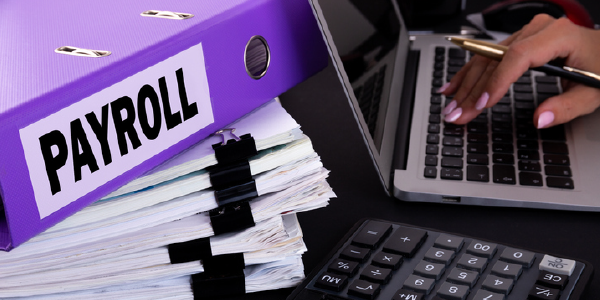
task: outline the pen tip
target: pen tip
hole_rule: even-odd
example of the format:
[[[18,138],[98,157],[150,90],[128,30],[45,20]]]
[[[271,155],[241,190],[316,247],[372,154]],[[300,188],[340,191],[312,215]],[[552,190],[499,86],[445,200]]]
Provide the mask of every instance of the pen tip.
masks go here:
[[[449,40],[447,41],[452,41],[452,37],[451,36],[446,36],[445,39]]]

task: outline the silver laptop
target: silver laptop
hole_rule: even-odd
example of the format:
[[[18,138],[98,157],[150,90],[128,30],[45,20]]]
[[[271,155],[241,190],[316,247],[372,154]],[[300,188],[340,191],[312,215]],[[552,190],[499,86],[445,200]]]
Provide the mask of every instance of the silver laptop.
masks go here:
[[[411,38],[404,24],[398,3],[394,0],[310,0],[334,64],[368,148],[387,192],[402,200],[424,202],[440,202],[458,204],[571,210],[600,211],[600,112],[596,112],[566,125],[539,131],[532,126],[532,114],[536,104],[562,91],[557,79],[541,73],[528,72],[515,84],[497,106],[486,110],[469,124],[463,127],[445,123],[440,112],[450,99],[435,92],[445,82],[468,60],[470,55],[453,46],[440,35],[419,35]]]

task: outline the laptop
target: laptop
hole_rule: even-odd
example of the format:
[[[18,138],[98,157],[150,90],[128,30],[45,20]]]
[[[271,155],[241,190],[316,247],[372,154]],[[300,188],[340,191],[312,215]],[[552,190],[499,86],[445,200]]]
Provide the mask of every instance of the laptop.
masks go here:
[[[539,131],[532,125],[532,115],[536,104],[562,91],[557,78],[533,71],[526,72],[497,105],[487,109],[476,119],[463,127],[444,123],[441,111],[451,99],[437,93],[437,87],[446,82],[471,56],[445,40],[445,35],[426,34],[410,37],[404,24],[398,0],[310,0],[333,62],[373,161],[388,194],[405,201],[449,203],[456,204],[589,211],[600,211],[600,158],[600,112],[596,112],[565,125]]]

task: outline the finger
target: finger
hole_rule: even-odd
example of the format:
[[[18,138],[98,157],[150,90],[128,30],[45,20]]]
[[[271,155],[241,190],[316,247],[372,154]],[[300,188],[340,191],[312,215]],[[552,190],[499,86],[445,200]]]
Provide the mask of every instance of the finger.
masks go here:
[[[591,113],[600,106],[600,90],[582,85],[576,85],[562,94],[549,98],[538,106],[534,114],[534,124],[537,124],[538,129],[545,128],[560,124],[566,123],[577,117]]]
[[[481,79],[483,75],[491,64],[498,64],[491,59],[476,55],[471,59],[472,64],[468,70],[461,70],[462,76],[460,84],[453,97],[457,100],[458,104],[461,104],[470,93],[475,86]]]

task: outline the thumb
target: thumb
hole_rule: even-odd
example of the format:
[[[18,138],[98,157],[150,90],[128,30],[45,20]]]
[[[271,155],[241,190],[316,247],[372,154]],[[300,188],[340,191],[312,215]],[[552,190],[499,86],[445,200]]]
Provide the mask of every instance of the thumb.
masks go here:
[[[580,84],[573,86],[562,94],[549,98],[538,106],[534,114],[534,121],[538,129],[545,128],[556,125],[566,123],[580,116],[591,113],[600,106],[600,89],[592,88]]]

